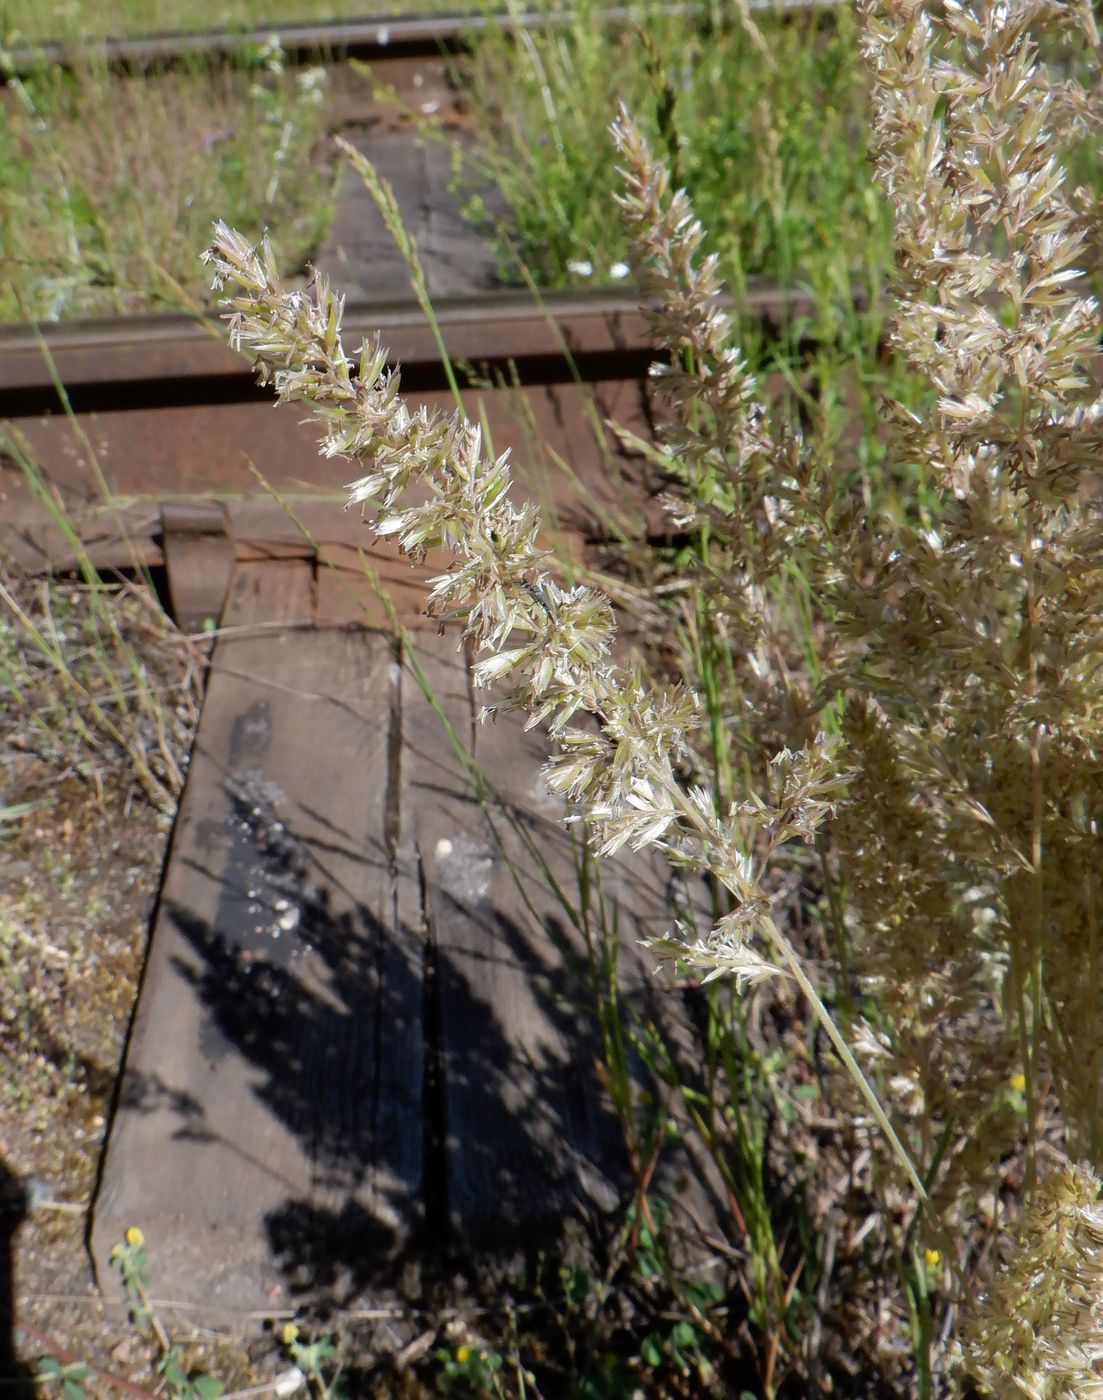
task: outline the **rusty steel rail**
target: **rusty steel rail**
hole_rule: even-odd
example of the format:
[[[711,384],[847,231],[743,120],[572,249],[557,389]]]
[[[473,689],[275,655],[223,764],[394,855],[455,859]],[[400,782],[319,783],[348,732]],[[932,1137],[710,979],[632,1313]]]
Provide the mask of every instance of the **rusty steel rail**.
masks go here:
[[[206,319],[171,314],[0,330],[0,565],[32,573],[164,567],[176,617],[207,617],[233,560],[335,556],[350,561],[364,542],[363,526],[339,509],[353,466],[346,460],[318,455],[316,425],[293,407],[274,413],[272,391],[256,385],[248,360],[228,347],[225,326],[213,310]],[[660,499],[666,478],[631,440],[651,441],[654,425],[647,371],[658,351],[647,317],[631,290],[549,294],[539,309],[527,293],[509,292],[437,302],[441,335],[464,391],[464,409],[483,429],[492,452],[510,451],[523,466],[529,491],[550,502],[559,529],[577,542],[666,538],[671,528]],[[435,338],[415,303],[358,304],[345,308],[344,335],[350,351],[377,332],[401,371],[403,394],[434,412],[455,408]],[[760,285],[744,299],[743,309],[777,325],[812,310],[811,297]],[[612,421],[628,432],[623,443],[605,427]],[[336,595],[326,605],[328,617],[345,606]]]
[[[61,381],[70,410],[83,413],[251,402],[257,393],[247,360],[227,348],[225,327],[213,309],[206,320],[177,314],[111,318],[106,320],[0,328],[0,419],[31,419],[66,407],[55,385]],[[462,379],[465,365],[475,367],[474,381],[508,374],[526,386],[642,377],[655,353],[655,342],[637,295],[630,290],[547,293],[541,310],[526,291],[509,291],[439,302],[435,309],[446,348]],[[432,332],[415,302],[347,305],[343,323],[345,342],[352,347],[378,332],[391,360],[402,365],[404,389],[418,393],[440,390],[449,382]],[[811,295],[762,283],[748,289],[741,310],[775,328],[814,309]]]
[[[315,427],[293,408],[274,414],[272,392],[257,386],[248,359],[229,348],[225,325],[213,309],[207,318],[155,315],[36,327],[0,328],[0,495],[0,557],[28,571],[71,570],[76,560],[67,532],[57,526],[21,464],[31,460],[51,496],[79,523],[76,531],[97,567],[123,567],[136,551],[141,564],[171,563],[170,539],[224,534],[219,511],[211,529],[197,529],[193,517],[213,500],[240,500],[263,493],[252,464],[280,496],[295,496],[330,545],[364,537],[361,529],[332,506],[351,470],[347,461],[318,459]],[[528,449],[536,439],[567,461],[586,460],[595,476],[593,496],[611,504],[619,489],[601,465],[592,426],[611,416],[645,435],[649,418],[642,385],[655,351],[647,320],[631,293],[550,295],[542,313],[526,292],[440,301],[436,308],[440,331],[461,383],[471,389],[466,410],[483,424],[495,449]],[[402,371],[402,392],[435,411],[454,407],[436,339],[415,302],[347,306],[342,330],[350,350],[377,332]],[[299,550],[298,530],[269,502],[237,510],[231,532],[237,550]],[[174,503],[193,502],[182,525]]]
[[[0,566],[33,574],[163,567],[174,616],[189,628],[218,612],[234,560],[306,558],[314,560],[325,617],[345,616],[347,583],[367,536],[357,518],[339,509],[352,468],[346,460],[319,458],[316,426],[293,406],[274,413],[272,392],[256,385],[248,360],[228,347],[225,325],[212,313],[207,320],[170,315],[0,330],[0,444]],[[551,490],[557,520],[576,539],[607,535],[602,513],[634,511],[636,535],[649,530],[655,496],[639,463],[615,462],[616,446],[601,446],[603,420],[613,418],[639,436],[649,435],[650,418],[644,382],[655,344],[633,295],[553,296],[542,314],[526,293],[439,302],[440,333],[458,371],[468,414],[481,423],[496,454],[507,448],[533,463],[532,489]],[[449,412],[454,405],[436,341],[416,303],[347,307],[343,329],[349,349],[378,332],[402,370],[402,391],[431,410]],[[550,486],[548,461],[573,464]],[[317,564],[323,558],[339,568],[344,585]]]
[[[54,379],[61,381],[71,411],[82,413],[253,401],[257,394],[248,360],[228,348],[226,329],[215,309],[205,320],[181,315],[150,315],[38,327],[0,328],[0,419],[32,418],[63,408]],[[439,302],[434,309],[453,365],[476,367],[479,378],[515,370],[525,384],[563,383],[575,375],[584,381],[643,374],[652,355],[653,341],[635,296],[628,295],[550,295],[542,315],[527,292]],[[416,302],[404,301],[346,306],[342,335],[350,348],[379,333],[391,361],[402,364],[404,389],[416,392],[439,390],[449,383],[434,336]]]
[[[323,56],[340,56],[378,63],[388,59],[429,57],[463,51],[480,32],[495,28],[520,31],[570,24],[570,10],[549,13],[540,11],[422,15],[289,23],[234,29],[168,32],[130,36],[110,35],[101,39],[57,40],[10,49],[0,60],[0,77],[24,76],[44,66],[72,67],[91,50],[113,68],[128,71],[167,67],[198,58],[229,62],[276,38],[288,63],[311,62]],[[751,12],[784,16],[837,9],[851,0],[748,0]],[[613,5],[602,12],[609,25],[630,22],[636,12],[631,6]],[[684,3],[656,6],[658,14],[689,15],[701,7]]]

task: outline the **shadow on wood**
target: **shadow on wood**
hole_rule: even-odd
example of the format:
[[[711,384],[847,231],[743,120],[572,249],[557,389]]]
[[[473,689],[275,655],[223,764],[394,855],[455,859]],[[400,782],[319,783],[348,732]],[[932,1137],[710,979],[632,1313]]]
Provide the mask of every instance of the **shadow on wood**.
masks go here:
[[[633,1186],[621,1130],[595,1071],[601,1041],[583,1009],[587,948],[555,888],[572,889],[575,855],[540,773],[545,741],[512,716],[479,730],[467,662],[454,637],[417,639],[422,689],[391,639],[375,631],[311,628],[311,569],[304,560],[238,566],[174,836],[91,1237],[102,1279],[111,1246],[131,1224],[146,1231],[155,1291],[206,1313],[272,1316],[307,1300],[321,1312],[393,1291],[417,1296],[440,1271],[468,1271],[481,1283],[555,1245],[570,1221],[596,1242],[618,1229]],[[635,941],[667,917],[667,892],[635,873],[620,882],[624,991],[639,1002],[655,994]],[[476,798],[449,732],[473,750],[514,821],[494,817]]]

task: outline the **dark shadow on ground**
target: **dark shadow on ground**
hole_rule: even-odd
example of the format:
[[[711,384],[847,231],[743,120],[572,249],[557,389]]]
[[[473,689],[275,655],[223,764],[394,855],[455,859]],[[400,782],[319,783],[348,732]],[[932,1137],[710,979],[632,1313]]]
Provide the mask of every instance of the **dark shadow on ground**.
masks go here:
[[[571,973],[552,953],[553,940],[502,916],[489,905],[472,908],[452,892],[438,890],[433,912],[417,906],[388,926],[360,903],[336,910],[328,855],[341,847],[341,833],[304,841],[294,836],[295,814],[277,810],[257,783],[232,789],[235,823],[247,835],[221,873],[217,914],[209,924],[180,906],[166,911],[199,958],[198,972],[180,962],[176,968],[192,982],[207,1012],[201,1046],[206,1060],[242,1055],[260,1075],[253,1092],[295,1135],[313,1164],[312,1188],[266,1218],[271,1244],[292,1293],[323,1315],[385,1290],[411,1296],[466,1271],[483,1284],[500,1268],[528,1268],[539,1253],[554,1249],[569,1219],[596,1237],[617,1227],[632,1188],[620,1128],[596,1081],[594,1032],[572,1001]],[[489,956],[518,963],[540,984],[541,1042],[523,1050],[503,1036],[498,1008],[477,990],[479,964],[454,952],[448,939],[451,918],[489,920],[497,930]],[[182,1101],[180,1136],[203,1139],[204,1117]],[[381,852],[364,852],[363,866],[385,859]],[[416,890],[418,872],[407,870],[407,887]],[[471,802],[472,828],[480,812]]]
[[[0,1158],[0,1393],[11,1396],[31,1395],[34,1389],[31,1374],[18,1360],[15,1341],[14,1237],[26,1213],[27,1200],[23,1183]]]

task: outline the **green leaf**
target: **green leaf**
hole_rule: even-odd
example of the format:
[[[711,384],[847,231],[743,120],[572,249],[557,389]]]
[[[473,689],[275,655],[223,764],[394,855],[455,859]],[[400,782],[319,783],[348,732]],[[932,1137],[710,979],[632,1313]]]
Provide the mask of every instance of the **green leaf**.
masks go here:
[[[640,1353],[642,1359],[646,1365],[652,1368],[658,1368],[662,1362],[662,1350],[660,1340],[653,1334],[644,1338],[641,1344]]]
[[[67,1379],[63,1381],[61,1389],[64,1400],[86,1400],[85,1391],[83,1387],[78,1381],[71,1379]]]
[[[675,1347],[682,1348],[688,1348],[696,1345],[699,1340],[699,1333],[692,1323],[683,1320],[677,1323],[671,1331],[670,1340]]]
[[[223,1392],[225,1388],[224,1382],[217,1377],[208,1374],[198,1373],[191,1378],[192,1387],[201,1400],[216,1400]]]
[[[37,1374],[41,1377],[53,1377],[61,1374],[62,1366],[59,1360],[52,1356],[41,1357],[38,1363]]]
[[[188,1379],[180,1366],[178,1357],[175,1351],[170,1351],[164,1358],[160,1366],[161,1372],[170,1385],[180,1388],[186,1385]]]
[[[655,1278],[661,1273],[660,1266],[652,1253],[642,1253],[637,1256],[637,1267],[641,1276],[646,1279]]]
[[[703,1311],[721,1303],[725,1296],[724,1286],[718,1281],[714,1279],[687,1281],[682,1287],[687,1298]]]

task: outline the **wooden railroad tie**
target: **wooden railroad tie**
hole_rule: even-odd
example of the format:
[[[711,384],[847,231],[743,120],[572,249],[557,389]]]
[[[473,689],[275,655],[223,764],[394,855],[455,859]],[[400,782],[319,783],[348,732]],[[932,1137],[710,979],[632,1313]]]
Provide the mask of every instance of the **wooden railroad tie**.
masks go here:
[[[631,1196],[631,1178],[617,1123],[593,1065],[600,1043],[583,1010],[586,945],[556,893],[576,889],[576,852],[539,772],[546,742],[514,714],[482,727],[460,637],[421,631],[411,658],[383,628],[318,625],[319,594],[310,559],[237,562],[212,661],[208,689],[175,830],[94,1216],[92,1244],[101,1280],[107,1278],[110,1249],[133,1224],[149,1237],[155,1293],[201,1310],[282,1310],[304,1296],[332,1304],[387,1293],[412,1264],[476,1244],[533,1245],[569,1216],[608,1216]],[[664,873],[640,861],[606,875],[620,946],[622,995],[652,1016],[672,1015],[678,1000],[649,976],[636,940],[663,927],[670,908]],[[467,747],[500,801],[478,801],[459,750]]]

